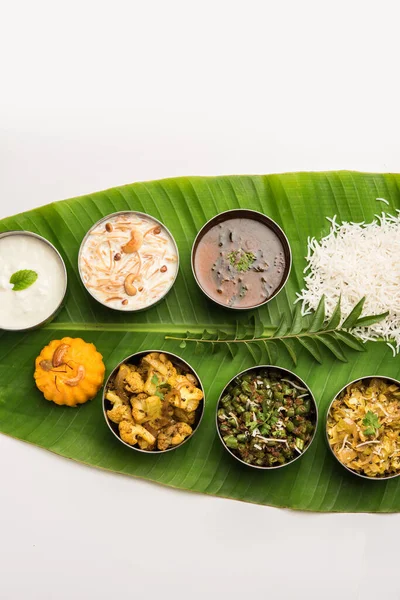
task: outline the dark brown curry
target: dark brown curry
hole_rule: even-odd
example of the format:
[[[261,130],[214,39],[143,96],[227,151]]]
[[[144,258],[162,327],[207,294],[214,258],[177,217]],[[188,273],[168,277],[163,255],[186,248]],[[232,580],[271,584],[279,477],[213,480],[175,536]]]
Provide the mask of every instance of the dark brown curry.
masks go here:
[[[271,297],[280,285],[285,273],[285,257],[283,245],[277,234],[262,222],[247,218],[231,218],[210,228],[201,238],[197,246],[194,258],[194,269],[200,285],[207,294],[218,303],[235,308],[249,308],[261,304]]]

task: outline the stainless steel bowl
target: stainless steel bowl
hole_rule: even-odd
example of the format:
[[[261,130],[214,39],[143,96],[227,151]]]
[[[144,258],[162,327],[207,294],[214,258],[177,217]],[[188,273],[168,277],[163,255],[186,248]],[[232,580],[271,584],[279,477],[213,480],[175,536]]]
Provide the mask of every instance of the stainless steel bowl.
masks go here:
[[[161,350],[154,350],[152,349],[135,353],[120,361],[112,371],[107,379],[103,389],[102,403],[105,420],[109,428],[116,438],[123,444],[132,450],[146,454],[162,454],[176,449],[181,447],[192,438],[198,429],[204,414],[205,402],[205,397],[204,388],[198,375],[191,365],[180,357],[172,353]],[[196,411],[196,420],[192,427],[193,431],[181,444],[172,447],[165,450],[150,450],[152,451],[143,450],[135,446],[128,444],[121,439],[118,429],[118,425],[112,422],[107,415],[107,411],[113,406],[105,397],[109,381],[114,376],[121,365],[128,362],[132,364],[137,364],[143,356],[153,352],[165,354],[170,361],[175,365],[179,366],[184,372],[193,374],[196,378],[199,386],[203,392],[203,397]]]
[[[331,408],[333,403],[346,388],[351,385],[360,381],[368,379],[376,378],[386,380],[396,384],[400,387],[400,381],[391,377],[387,376],[375,375],[367,376],[361,377],[349,382],[339,390],[330,403],[328,408],[326,412],[325,423],[325,434],[327,443],[330,450],[333,455],[339,464],[344,468],[350,473],[365,480],[374,481],[384,481],[398,477],[400,475],[400,471],[396,474],[380,477],[370,477],[357,472],[349,468],[341,462],[339,458],[335,454],[329,442],[328,429],[328,419]]]
[[[218,399],[216,410],[216,426],[219,437],[223,446],[228,453],[245,466],[261,470],[276,470],[292,464],[303,457],[312,444],[314,440],[318,425],[318,408],[314,396],[309,387],[298,375],[287,369],[274,365],[259,365],[244,370],[234,376],[224,387]],[[264,466],[253,465],[245,462],[230,449],[227,446],[224,441],[220,431],[218,419],[218,411],[220,407],[220,401],[225,394],[228,387],[236,378],[252,371],[258,371],[262,369],[268,369],[280,372],[285,376],[289,378],[293,378],[295,382],[299,382],[305,389],[307,389],[314,407],[315,413],[315,428],[311,439],[308,445],[304,451],[296,457],[288,462],[280,465],[268,467]]]
[[[279,225],[268,216],[260,212],[249,209],[232,209],[218,214],[210,219],[199,231],[192,245],[191,260],[192,272],[198,286],[207,297],[218,305],[231,310],[253,310],[268,303],[271,300],[283,289],[289,277],[292,264],[292,254],[290,245],[287,236]],[[256,305],[248,307],[242,307],[228,306],[212,297],[208,293],[201,284],[195,270],[195,255],[200,242],[203,236],[213,227],[231,218],[245,218],[254,220],[263,223],[277,235],[283,246],[285,258],[285,269],[281,281],[278,286],[270,296],[263,301]]]
[[[128,211],[120,211],[107,215],[92,225],[92,227],[88,230],[81,243],[78,256],[78,269],[81,280],[88,293],[100,304],[109,309],[124,313],[141,312],[149,309],[155,306],[163,300],[171,290],[174,285],[179,272],[180,260],[178,247],[174,237],[167,227],[160,221],[151,215],[138,211]],[[152,303],[142,308],[136,309],[120,309],[107,304],[98,299],[86,285],[81,269],[81,257],[85,243],[93,229],[112,218],[122,215],[128,215],[130,214],[138,215],[153,221],[165,230],[172,240],[177,257],[177,266],[176,273],[169,287],[159,299]]]
[[[25,230],[11,230],[1,233],[0,234],[0,239],[10,236],[21,235],[35,238],[47,244],[54,252],[57,256],[61,264],[64,278],[64,287],[61,300],[59,304],[51,315],[50,315],[44,320],[31,327],[18,329],[0,328],[1,330],[14,332],[29,331],[34,330],[43,326],[53,320],[62,308],[67,290],[68,280],[67,272],[63,258],[55,246],[47,239],[35,233]]]

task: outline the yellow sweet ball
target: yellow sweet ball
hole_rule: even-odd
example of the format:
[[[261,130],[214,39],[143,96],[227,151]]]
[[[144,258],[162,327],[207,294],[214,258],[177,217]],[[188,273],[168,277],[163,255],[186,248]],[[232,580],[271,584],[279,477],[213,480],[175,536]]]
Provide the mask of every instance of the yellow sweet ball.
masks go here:
[[[36,385],[46,399],[59,405],[76,406],[94,398],[104,382],[105,368],[102,355],[98,352],[94,344],[86,342],[80,338],[65,337],[60,340],[54,340],[44,347],[35,361],[35,368],[34,377]]]

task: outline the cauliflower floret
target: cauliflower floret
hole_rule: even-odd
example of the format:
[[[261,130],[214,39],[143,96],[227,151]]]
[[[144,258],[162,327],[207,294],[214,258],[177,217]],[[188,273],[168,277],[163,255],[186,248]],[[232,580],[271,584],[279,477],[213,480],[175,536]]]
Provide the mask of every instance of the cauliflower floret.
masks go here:
[[[191,425],[194,424],[196,415],[196,411],[187,412],[181,408],[174,408],[174,417],[176,421],[187,423]]]
[[[180,390],[182,401],[180,407],[189,412],[196,410],[200,402],[203,398],[203,392],[198,388],[192,385],[188,386],[183,386]]]
[[[188,412],[192,412],[196,410],[200,401],[203,397],[203,392],[192,384],[185,376],[177,376],[175,379],[175,384],[172,392],[170,401],[176,408],[180,408]]]
[[[157,388],[167,383],[169,378],[175,378],[177,372],[171,361],[168,360],[165,354],[161,353],[150,353],[142,358],[142,363],[147,369],[143,391],[149,395],[153,395],[157,392]]]
[[[137,423],[143,423],[161,417],[162,407],[162,400],[156,395],[143,398],[138,397],[131,399],[132,410],[132,414],[134,419]],[[141,393],[140,396],[144,396]]]
[[[138,372],[132,371],[126,375],[125,380],[125,386],[127,390],[135,394],[138,394],[144,391],[144,382],[141,376]]]
[[[154,395],[157,390],[157,384],[159,380],[159,377],[155,378],[155,375],[152,369],[150,369],[147,374],[147,378],[144,384],[144,386],[143,391],[150,396]]]
[[[165,387],[166,383],[167,383],[164,376],[160,374],[155,372],[151,369],[148,373],[146,381],[145,380],[143,391],[149,395],[155,395],[158,389]]]
[[[168,378],[167,382],[170,386],[174,388],[179,389],[183,386],[189,386],[194,385],[194,382],[189,379],[190,375],[181,375],[175,374]]]
[[[192,428],[188,424],[180,422],[165,428],[162,432],[160,432],[157,438],[157,446],[159,450],[165,450],[171,446],[175,446],[183,442],[185,438],[189,436],[192,432]]]
[[[141,425],[126,421],[122,421],[119,425],[119,429],[120,435],[122,440],[132,446],[138,444],[141,449],[146,450],[152,450],[155,444],[156,439],[150,432]]]
[[[175,387],[179,388],[185,386],[190,386],[194,384],[188,379],[187,375],[178,375],[176,378]]]
[[[132,421],[132,414],[131,409],[128,404],[113,391],[108,391],[106,395],[106,399],[110,401],[113,405],[112,409],[107,411],[107,415],[111,421],[115,423],[119,423],[122,421]]]
[[[142,361],[150,365],[151,369],[162,376],[162,381],[172,376],[176,375],[176,369],[163,353],[151,353],[143,357]]]
[[[170,378],[166,381],[172,386],[170,387],[178,387],[184,385],[188,385],[188,386],[192,385],[197,386],[198,382],[194,375],[190,373],[183,374],[179,374],[179,375],[176,373],[169,377]]]
[[[183,378],[185,377],[181,375],[177,375],[177,373],[176,373],[172,375],[167,379],[167,383],[173,388],[175,388],[177,385],[178,384],[178,380],[183,377]],[[189,384],[189,381],[185,379],[188,384]]]

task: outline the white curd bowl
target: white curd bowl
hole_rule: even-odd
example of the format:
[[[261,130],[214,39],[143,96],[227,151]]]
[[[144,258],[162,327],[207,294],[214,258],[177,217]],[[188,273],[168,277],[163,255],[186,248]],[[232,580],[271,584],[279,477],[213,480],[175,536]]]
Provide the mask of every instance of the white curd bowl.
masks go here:
[[[0,233],[0,330],[13,331],[26,331],[42,326],[54,318],[62,306],[67,289],[67,271],[63,260],[57,249],[46,239],[32,232],[23,230],[14,230]],[[35,282],[25,289],[18,291],[14,291],[9,279],[13,274],[23,270],[33,270],[37,275]]]

